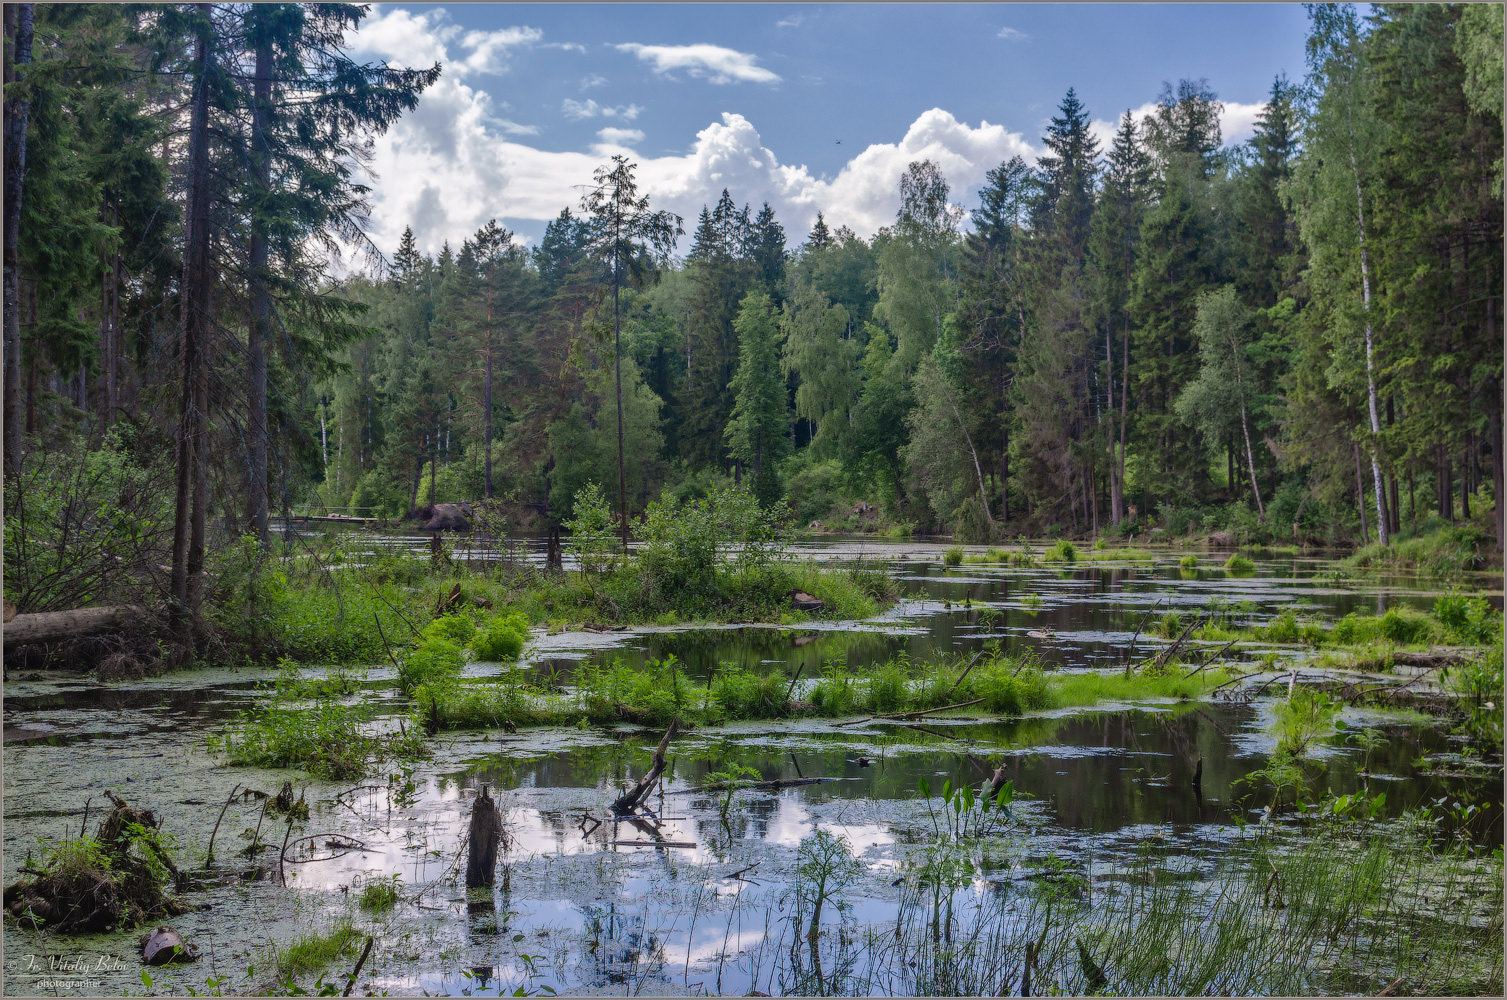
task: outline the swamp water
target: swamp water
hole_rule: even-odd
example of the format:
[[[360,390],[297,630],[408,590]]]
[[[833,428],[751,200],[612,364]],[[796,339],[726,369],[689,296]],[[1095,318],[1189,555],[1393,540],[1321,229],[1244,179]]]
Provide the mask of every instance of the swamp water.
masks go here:
[[[1269,763],[1271,700],[1238,697],[1197,702],[1105,705],[1001,721],[940,717],[912,723],[803,721],[743,723],[686,732],[673,741],[665,781],[649,802],[657,823],[612,823],[609,803],[646,770],[657,733],[627,727],[440,734],[431,759],[346,783],[296,779],[311,808],[307,822],[262,821],[262,850],[245,857],[262,803],[238,798],[226,809],[200,908],[171,922],[202,950],[198,964],[154,970],[147,990],[135,949],[141,930],[74,939],[5,927],[5,993],[201,993],[212,976],[226,992],[261,992],[277,983],[274,951],[349,921],[355,948],[329,964],[325,979],[342,987],[367,934],[376,941],[354,992],[455,994],[572,993],[1020,993],[1028,945],[1036,955],[1034,989],[1084,992],[1100,976],[1142,991],[1373,993],[1391,982],[1398,934],[1372,898],[1367,919],[1335,923],[1319,947],[1280,924],[1283,884],[1296,912],[1303,881],[1355,845],[1351,826],[1319,845],[1287,818],[1267,822],[1265,786],[1240,780]],[[1255,622],[1292,608],[1323,619],[1434,600],[1414,582],[1340,581],[1323,560],[1261,561],[1254,576],[1179,569],[1174,560],[1054,568],[940,564],[941,546],[867,544],[863,557],[889,563],[906,597],[877,620],[792,627],[663,628],[537,636],[521,666],[566,677],[581,660],[676,658],[698,679],[724,661],[815,676],[834,659],[858,671],[901,654],[917,660],[998,644],[1008,653],[1034,649],[1051,670],[1115,668],[1147,610],[1233,608]],[[274,792],[296,772],[226,767],[203,740],[253,700],[268,671],[201,671],[128,684],[53,677],[5,681],[4,884],[54,842],[98,822],[106,788],[157,814],[177,840],[179,865],[201,867],[217,814],[236,786]],[[1386,793],[1370,823],[1416,845],[1419,807],[1461,804],[1426,836],[1456,842],[1449,861],[1415,859],[1406,893],[1426,899],[1409,910],[1495,933],[1499,954],[1501,894],[1484,893],[1501,839],[1502,773],[1464,767],[1460,743],[1437,723],[1409,713],[1346,708],[1334,735],[1316,745],[1306,797]],[[474,798],[485,784],[501,806],[509,839],[495,889],[466,895],[461,848]],[[984,784],[1002,762],[1016,793],[1007,817],[988,817],[990,837],[951,840],[942,787]],[[1462,992],[1500,989],[1501,957],[1453,957]],[[820,778],[820,783],[722,793],[697,790],[729,771],[766,781]],[[359,906],[364,887],[398,876],[399,902],[380,913]],[[371,667],[363,694],[401,710],[386,668]],[[1224,925],[1243,922],[1264,945],[1232,959]],[[827,542],[819,555],[852,558],[856,546]],[[809,937],[815,897],[824,900],[819,934]],[[1137,660],[1164,643],[1141,635]],[[1221,967],[1190,972],[1209,953]]]

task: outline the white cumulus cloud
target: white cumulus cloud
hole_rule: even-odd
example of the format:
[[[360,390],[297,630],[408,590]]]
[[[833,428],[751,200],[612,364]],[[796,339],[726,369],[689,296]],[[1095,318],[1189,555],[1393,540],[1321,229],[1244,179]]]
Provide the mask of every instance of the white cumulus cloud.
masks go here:
[[[998,38],[1011,41],[1023,41],[1029,38],[1028,34],[1016,28],[1006,26],[1000,28],[997,34]]]
[[[598,117],[609,118],[620,118],[625,121],[634,121],[643,110],[639,105],[633,104],[621,106],[600,106],[593,98],[583,102],[567,98],[562,103],[562,112],[566,118],[576,121]]]
[[[444,8],[430,8],[417,13],[395,8],[366,18],[357,31],[348,37],[348,48],[353,54],[377,57],[399,65],[426,67],[438,61],[443,63],[446,76],[462,77],[478,74],[500,74],[507,71],[509,56],[513,50],[539,43],[544,38],[541,29],[524,26],[506,27],[490,31],[465,31],[450,21]]]
[[[873,144],[853,157],[834,178],[817,177],[804,165],[783,164],[775,152],[764,146],[756,127],[742,115],[724,112],[720,121],[700,130],[688,154],[643,161],[640,173],[644,190],[686,219],[694,219],[702,206],[713,203],[724,186],[737,201],[755,207],[769,201],[792,244],[800,243],[820,210],[830,226],[846,225],[864,237],[893,222],[899,204],[898,185],[910,162],[928,159],[938,163],[949,183],[953,202],[965,202],[965,194],[983,182],[987,171],[1018,154],[1034,160],[1036,152],[1020,135],[984,121],[972,128],[944,110],[935,108],[921,114],[897,143]]]
[[[599,153],[629,148],[643,141],[645,135],[641,130],[613,127],[604,127],[597,132],[598,143],[592,148]]]
[[[756,64],[755,56],[724,47],[708,44],[697,44],[673,46],[625,43],[615,46],[618,50],[634,54],[641,60],[650,64],[656,73],[665,74],[682,71],[691,76],[705,79],[714,84],[727,84],[735,82],[778,83],[781,78],[773,72]]]
[[[832,177],[818,175],[804,164],[786,163],[765,144],[754,123],[742,115],[728,112],[699,131],[683,152],[657,156],[633,155],[641,194],[649,195],[653,209],[675,211],[691,228],[702,207],[714,203],[724,187],[740,205],[770,203],[792,246],[803,241],[820,210],[831,227],[845,225],[866,238],[893,221],[899,206],[898,182],[911,161],[936,161],[949,183],[953,203],[969,206],[988,171],[1017,154],[1033,162],[1039,150],[1020,134],[985,121],[972,126],[939,107],[920,114],[896,142],[874,144],[860,151]],[[576,208],[594,170],[614,153],[629,152],[644,139],[640,130],[606,126],[586,152],[538,150],[504,133],[488,113],[486,95],[460,85],[425,95],[419,108],[378,141],[374,152],[373,240],[390,253],[405,226],[412,225],[420,247],[434,253],[445,240],[455,246],[491,218],[542,223],[556,217],[562,207]]]

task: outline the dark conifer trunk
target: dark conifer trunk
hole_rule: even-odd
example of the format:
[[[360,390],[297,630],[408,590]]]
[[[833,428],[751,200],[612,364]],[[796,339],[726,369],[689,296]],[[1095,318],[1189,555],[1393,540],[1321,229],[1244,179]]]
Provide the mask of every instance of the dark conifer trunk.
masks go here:
[[[29,102],[13,97],[4,102],[3,342],[3,367],[4,476],[9,481],[19,475],[22,455],[23,430],[19,331],[20,289],[18,243],[25,170],[25,157]],[[6,44],[4,82],[7,92],[21,79],[20,67],[31,61],[33,30],[33,4],[4,4],[4,29]]]
[[[247,514],[250,527],[263,547],[268,546],[267,417],[267,363],[265,345],[270,336],[271,302],[265,276],[269,257],[264,214],[269,206],[261,206],[251,215],[250,260],[250,319],[247,342],[248,426],[248,479]],[[271,158],[267,135],[271,108],[272,46],[269,28],[263,24],[256,44],[253,92],[253,127],[250,156],[257,194],[264,197],[270,189]]]
[[[206,457],[200,449],[205,442],[207,391],[204,350],[209,328],[212,291],[209,214],[210,192],[208,105],[210,71],[213,54],[210,4],[196,5],[204,23],[198,27],[194,53],[194,84],[188,146],[184,268],[180,300],[179,344],[182,381],[175,494],[175,513],[171,589],[175,630],[187,646],[194,641],[198,586],[191,578],[202,571],[206,476],[201,475]]]

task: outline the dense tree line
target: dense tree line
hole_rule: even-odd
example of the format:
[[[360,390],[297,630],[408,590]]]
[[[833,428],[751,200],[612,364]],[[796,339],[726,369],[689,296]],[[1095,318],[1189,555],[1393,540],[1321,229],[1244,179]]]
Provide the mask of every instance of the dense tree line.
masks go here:
[[[1070,89],[1041,139],[1047,152],[1034,167],[1017,158],[992,171],[966,226],[935,163],[913,163],[902,179],[897,219],[869,240],[819,220],[793,254],[768,204],[756,213],[725,190],[701,211],[683,262],[620,288],[630,513],[661,490],[696,491],[718,476],[748,479],[762,499],[790,498],[803,518],[826,519],[831,500],[866,498],[919,525],[975,536],[1048,529],[1081,533],[1134,530],[1150,516],[1204,511],[1210,527],[1254,526],[1269,533],[1382,538],[1432,511],[1453,521],[1496,496],[1501,477],[1501,134],[1500,97],[1480,80],[1501,81],[1499,9],[1436,5],[1380,7],[1365,20],[1346,7],[1313,7],[1309,74],[1302,85],[1277,78],[1249,143],[1223,145],[1218,97],[1204,80],[1167,85],[1144,122],[1125,114],[1107,150],[1090,133],[1090,113]],[[400,254],[424,281],[353,282],[349,293],[373,307],[384,334],[353,348],[351,372],[328,383],[330,415],[355,447],[337,452],[321,494],[330,502],[405,508],[424,498],[507,497],[552,520],[567,516],[580,484],[615,482],[617,417],[604,371],[613,365],[601,257],[588,249],[591,218],[567,207],[529,254],[515,248],[506,272],[478,276],[472,262],[487,229],[431,260]],[[479,409],[465,388],[474,352],[455,332],[477,322],[482,300],[452,291],[475,280],[512,290],[506,403]],[[404,381],[429,364],[443,396],[421,429]]]
[[[173,594],[187,608],[213,527],[265,535],[269,509],[307,501],[403,514],[430,500],[492,500],[515,521],[561,523],[581,487],[594,481],[633,517],[662,492],[689,497],[730,478],[828,524],[862,499],[911,524],[979,539],[1023,532],[1127,533],[1159,526],[1239,527],[1268,536],[1387,537],[1431,515],[1454,521],[1495,506],[1502,489],[1502,8],[1498,5],[1313,6],[1305,80],[1276,79],[1249,143],[1224,145],[1217,93],[1202,79],[1167,84],[1144,120],[1125,113],[1106,149],[1090,131],[1091,113],[1070,89],[1042,135],[1043,157],[999,164],[970,208],[959,207],[935,163],[913,162],[901,180],[897,218],[868,240],[819,216],[803,241],[791,241],[772,210],[710,191],[681,261],[668,256],[682,225],[637,195],[628,161],[608,163],[531,249],[495,222],[425,255],[409,231],[390,261],[338,282],[324,272],[324,250],[335,237],[360,244],[364,193],[352,172],[366,141],[411,106],[438,71],[358,65],[340,54],[340,38],[363,14],[349,5],[18,6],[6,6],[5,404],[7,497],[19,497],[28,461],[82,438],[142,456],[175,455]]]

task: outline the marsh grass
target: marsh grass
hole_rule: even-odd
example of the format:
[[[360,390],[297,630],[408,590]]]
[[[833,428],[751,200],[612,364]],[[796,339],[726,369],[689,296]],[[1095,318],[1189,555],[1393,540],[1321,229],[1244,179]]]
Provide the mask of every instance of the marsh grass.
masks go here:
[[[792,683],[782,669],[759,672],[724,663],[706,680],[693,680],[673,657],[636,667],[617,660],[605,665],[586,662],[576,669],[571,686],[531,683],[518,671],[497,678],[421,687],[415,694],[414,726],[432,722],[437,729],[472,729],[514,725],[552,725],[633,723],[660,728],[674,719],[696,725],[799,717],[842,718],[860,714],[881,715],[920,711],[976,702],[964,711],[977,715],[1016,716],[1052,708],[1092,706],[1107,701],[1182,700],[1198,697],[1231,677],[1224,669],[1212,668],[1187,679],[1178,675],[1048,674],[1031,655],[1021,659],[996,656],[969,669],[958,659],[914,664],[903,656],[875,667],[856,671],[835,657],[827,662],[817,676]]]
[[[1424,525],[1416,532],[1404,532],[1394,537],[1388,547],[1374,543],[1359,549],[1340,564],[1348,570],[1409,571],[1439,579],[1457,579],[1469,571],[1483,567],[1487,535],[1473,525],[1450,525],[1436,519]]]
[[[399,900],[401,885],[401,875],[395,874],[389,878],[367,881],[363,887],[358,901],[361,908],[373,912],[385,912],[394,908]]]
[[[1020,995],[1029,953],[1032,995],[1150,995],[1255,996],[1373,994],[1399,978],[1407,995],[1492,995],[1503,979],[1501,855],[1482,857],[1459,845],[1436,846],[1424,821],[1407,817],[1387,825],[1338,818],[1290,829],[1252,828],[1231,849],[1186,860],[1149,846],[1123,861],[1091,865],[1082,892],[1063,892],[1054,880],[983,882],[959,877],[951,890],[952,922],[924,864],[908,869],[895,922],[828,933],[808,948],[796,947],[796,932],[751,951],[753,979],[781,992],[808,995],[981,996]]]
[[[1094,549],[1078,556],[1086,561],[1097,562],[1117,562],[1121,561],[1142,562],[1151,562],[1155,561],[1155,555],[1150,551],[1142,548],[1132,547],[1107,547],[1100,548],[1096,545]]]
[[[357,956],[356,944],[363,937],[349,919],[341,919],[325,931],[315,931],[297,938],[276,952],[273,963],[280,976],[286,978],[321,970],[338,960],[353,959]]]
[[[1224,568],[1234,575],[1249,575],[1254,574],[1256,568],[1254,562],[1246,556],[1238,552],[1231,555],[1224,564]]]
[[[356,683],[343,671],[332,671],[323,678],[301,678],[296,666],[287,661],[275,680],[264,689],[264,697],[206,740],[209,749],[225,753],[233,765],[299,768],[334,780],[361,776],[378,764],[392,760],[415,760],[426,752],[418,732],[379,732],[374,725],[374,706],[356,697],[338,699],[329,691],[330,677],[340,678],[342,693],[353,693]]]
[[[1077,551],[1071,542],[1065,539],[1057,539],[1041,558],[1046,561],[1073,562],[1077,559]]]

